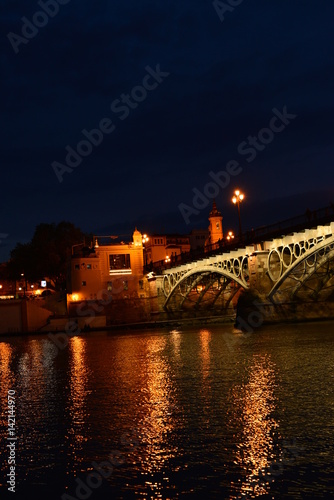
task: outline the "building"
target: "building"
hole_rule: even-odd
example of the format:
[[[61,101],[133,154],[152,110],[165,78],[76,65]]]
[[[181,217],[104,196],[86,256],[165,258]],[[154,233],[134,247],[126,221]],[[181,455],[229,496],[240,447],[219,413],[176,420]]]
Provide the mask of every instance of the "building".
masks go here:
[[[145,257],[145,266],[148,266],[152,263],[163,261],[169,262],[174,260],[181,254],[190,252],[191,247],[190,242],[190,238],[188,235],[170,234],[164,235],[158,234],[154,234],[149,236],[148,240],[145,244],[144,259]]]
[[[204,249],[205,243],[207,239],[209,236],[209,230],[207,229],[193,229],[189,235],[189,238],[191,250],[199,250]]]
[[[223,239],[222,214],[218,211],[215,200],[213,203],[213,207],[209,215],[209,235],[205,243],[206,250],[213,250],[220,247],[219,246]]]
[[[142,234],[136,229],[133,234],[133,241],[129,243],[105,244],[103,238],[96,237],[94,247],[88,249],[83,247],[75,252],[71,259],[70,266],[69,287],[68,285],[69,292],[68,301],[73,302],[88,300],[103,300],[103,294],[108,293],[113,298],[126,298],[130,294],[139,294],[143,285],[142,281],[143,275],[143,251]]]

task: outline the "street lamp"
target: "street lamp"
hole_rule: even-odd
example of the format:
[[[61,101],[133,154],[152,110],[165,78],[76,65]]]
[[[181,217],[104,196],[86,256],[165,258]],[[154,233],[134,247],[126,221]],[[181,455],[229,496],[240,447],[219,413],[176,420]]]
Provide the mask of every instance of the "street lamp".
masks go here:
[[[227,239],[229,242],[234,239],[234,235],[232,231],[229,231],[227,237]]]
[[[238,209],[239,225],[239,238],[242,239],[242,228],[241,223],[240,208],[240,204],[244,199],[245,198],[244,194],[239,191],[241,190],[236,190],[232,199],[232,202],[237,205]]]
[[[145,260],[145,269],[147,266],[147,253],[145,245],[149,240],[149,236],[148,238],[147,234],[143,234],[145,235],[142,235],[142,243],[144,252]]]
[[[144,234],[142,237],[142,241],[143,245],[149,241],[149,236],[148,238],[147,234]]]

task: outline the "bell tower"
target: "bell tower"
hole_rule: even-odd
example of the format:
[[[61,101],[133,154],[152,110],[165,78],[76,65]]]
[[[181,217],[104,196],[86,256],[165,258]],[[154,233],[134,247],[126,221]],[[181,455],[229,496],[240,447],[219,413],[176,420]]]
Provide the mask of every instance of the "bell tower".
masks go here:
[[[213,207],[209,215],[209,237],[207,241],[207,245],[212,245],[223,239],[223,235],[222,220],[223,218],[221,214],[218,210],[216,204],[215,200],[213,203]]]
[[[135,227],[135,231],[133,233],[133,243],[135,247],[142,247],[142,235]]]

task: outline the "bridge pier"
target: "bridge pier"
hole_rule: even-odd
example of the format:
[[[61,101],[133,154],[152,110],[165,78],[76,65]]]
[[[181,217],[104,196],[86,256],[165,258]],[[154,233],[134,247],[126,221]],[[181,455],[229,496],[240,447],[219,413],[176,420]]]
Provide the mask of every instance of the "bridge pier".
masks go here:
[[[249,288],[259,295],[261,297],[265,299],[269,293],[273,285],[268,272],[268,262],[269,250],[257,250],[250,255],[248,260],[249,276]]]

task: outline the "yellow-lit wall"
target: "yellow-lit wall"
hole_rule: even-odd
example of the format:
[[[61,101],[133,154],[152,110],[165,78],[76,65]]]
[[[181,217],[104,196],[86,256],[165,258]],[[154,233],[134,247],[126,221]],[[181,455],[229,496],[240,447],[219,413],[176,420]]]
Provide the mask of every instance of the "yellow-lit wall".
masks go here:
[[[151,262],[155,262],[164,261],[167,256],[170,257],[173,255],[179,255],[182,253],[186,253],[190,251],[189,237],[181,236],[169,236],[153,235],[145,246],[145,264],[150,264]]]
[[[71,262],[71,293],[69,297],[69,301],[91,300],[102,299],[103,292],[109,292],[113,295],[121,297],[129,291],[135,289],[139,291],[140,287],[139,281],[143,276],[143,257],[142,234],[135,230],[133,237],[133,242],[128,244],[107,245],[103,245],[95,247],[95,255],[87,257],[79,256],[72,257]],[[130,263],[131,269],[110,271],[109,260],[109,255],[128,254],[130,257]]]
[[[215,216],[209,218],[210,223],[209,227],[210,237],[210,244],[213,244],[217,242],[223,238],[222,220],[222,216]]]

